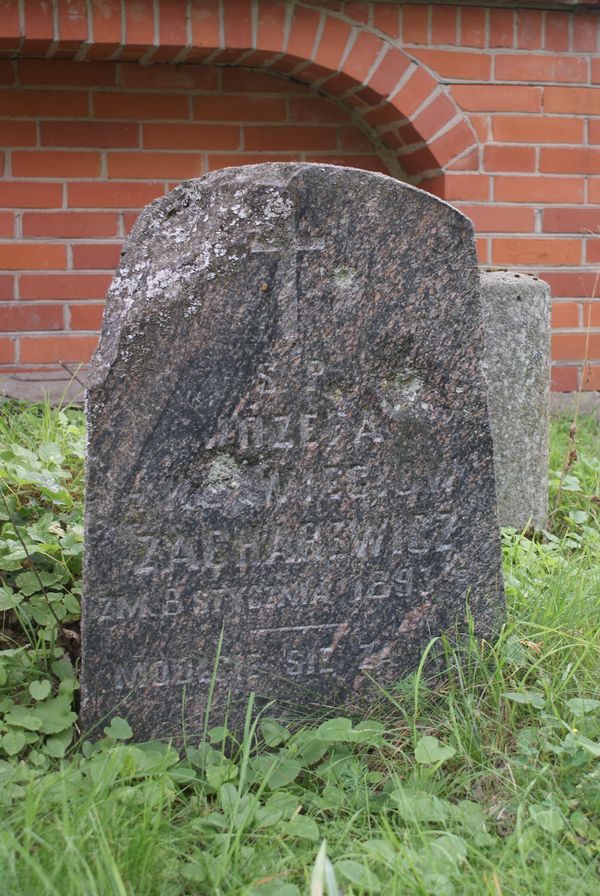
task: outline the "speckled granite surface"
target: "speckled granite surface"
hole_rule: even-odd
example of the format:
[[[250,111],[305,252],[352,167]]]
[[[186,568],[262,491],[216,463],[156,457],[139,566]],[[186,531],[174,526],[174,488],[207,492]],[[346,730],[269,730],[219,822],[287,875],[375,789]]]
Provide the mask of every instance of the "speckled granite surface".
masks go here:
[[[548,481],[551,335],[550,312],[550,293],[548,284],[536,277],[512,271],[481,271],[480,280],[485,339],[484,370],[488,384],[489,409],[494,449],[499,524],[521,529],[530,526],[541,529],[547,526],[548,500]]]
[[[483,338],[472,224],[445,203],[383,175],[332,166],[277,164],[224,170],[182,185],[147,208],[137,222],[110,290],[102,335],[89,380],[82,718],[86,728],[113,710],[129,719],[138,738],[179,734],[184,714],[189,735],[201,729],[220,631],[224,632],[212,716],[219,721],[229,698],[232,719],[242,713],[249,692],[284,702],[332,704],[365,692],[370,677],[391,682],[415,665],[430,638],[464,620],[467,597],[481,635],[492,632],[502,613],[499,543],[491,443],[481,362]]]

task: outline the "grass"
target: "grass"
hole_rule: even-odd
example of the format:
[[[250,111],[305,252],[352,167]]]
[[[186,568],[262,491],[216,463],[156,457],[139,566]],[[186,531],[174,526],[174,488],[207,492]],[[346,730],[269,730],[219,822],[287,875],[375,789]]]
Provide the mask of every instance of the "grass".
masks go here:
[[[0,605],[3,621],[0,636],[0,889],[3,894],[70,896],[218,894],[282,896],[384,893],[447,896],[535,896],[545,894],[592,896],[600,892],[600,508],[600,428],[591,420],[579,421],[578,457],[571,462],[545,536],[533,538],[516,532],[503,533],[508,620],[496,644],[482,644],[471,638],[459,656],[446,644],[446,677],[433,685],[419,671],[380,696],[366,719],[327,719],[309,726],[282,727],[274,720],[254,717],[250,703],[244,736],[237,742],[222,727],[209,730],[207,743],[191,745],[182,757],[167,744],[132,745],[128,723],[116,717],[96,745],[81,740],[76,724],[78,609],[83,535],[81,517],[84,428],[81,412],[8,402],[0,415],[0,467],[6,504],[0,505]],[[554,423],[550,480],[555,495],[567,445],[568,421]]]

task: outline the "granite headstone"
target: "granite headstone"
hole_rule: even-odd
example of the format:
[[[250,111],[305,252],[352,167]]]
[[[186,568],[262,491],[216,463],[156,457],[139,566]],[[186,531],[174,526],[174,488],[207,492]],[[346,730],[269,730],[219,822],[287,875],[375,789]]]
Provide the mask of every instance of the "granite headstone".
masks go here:
[[[221,171],[183,184],[145,209],[134,228],[109,293],[102,333],[89,378],[82,707],[85,728],[114,711],[130,720],[137,738],[180,734],[184,717],[190,734],[201,728],[221,634],[220,658],[214,680],[213,719],[241,717],[249,692],[284,705],[344,701],[365,693],[373,679],[391,683],[414,666],[432,636],[463,628],[468,607],[482,636],[492,634],[502,616],[500,553],[491,441],[482,369],[483,335],[472,223],[444,202],[386,176],[326,165],[268,164]]]

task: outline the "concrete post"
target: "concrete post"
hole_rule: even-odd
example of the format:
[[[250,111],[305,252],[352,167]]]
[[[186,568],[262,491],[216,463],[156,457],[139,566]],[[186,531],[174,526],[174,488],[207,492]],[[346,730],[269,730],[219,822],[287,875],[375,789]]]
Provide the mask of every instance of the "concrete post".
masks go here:
[[[506,270],[481,271],[480,277],[485,336],[484,368],[489,390],[489,407],[494,448],[497,497],[500,525],[520,528],[531,525],[540,530],[547,524],[550,372],[550,293],[548,284],[536,277]]]

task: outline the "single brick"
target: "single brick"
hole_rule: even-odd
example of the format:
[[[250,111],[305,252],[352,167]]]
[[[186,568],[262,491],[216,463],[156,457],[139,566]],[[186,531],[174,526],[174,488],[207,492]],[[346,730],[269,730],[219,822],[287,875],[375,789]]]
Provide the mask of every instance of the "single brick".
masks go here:
[[[286,93],[300,93],[306,95],[311,93],[310,88],[306,85],[290,81],[285,83],[282,78],[270,72],[256,71],[249,71],[232,67],[223,69],[221,73],[223,92],[228,93],[249,93],[253,94],[270,93],[281,93],[284,84]]]
[[[374,149],[373,143],[369,136],[362,130],[356,126],[347,126],[339,129],[339,139],[340,149],[353,152],[360,151],[364,151],[369,153],[373,153]]]
[[[578,202],[583,201],[583,177],[505,176],[495,177],[494,190],[494,201],[505,202],[561,203]]]
[[[112,278],[112,274],[84,274],[65,272],[59,275],[53,274],[20,274],[19,279],[19,293],[22,300],[67,300],[100,299],[104,298]]]
[[[60,362],[85,363],[89,361],[97,343],[97,336],[82,336],[67,335],[63,336],[22,336],[20,342],[20,354],[22,363],[55,363]]]
[[[61,270],[66,267],[67,259],[65,246],[59,244],[45,243],[27,243],[20,241],[16,242],[0,243],[0,269],[7,270]]]
[[[569,48],[569,25],[570,19],[574,18],[571,14],[561,11],[556,10],[552,11],[548,10],[545,15],[545,26],[544,45],[545,49],[557,52],[566,52]]]
[[[108,174],[109,178],[156,180],[160,179],[177,180],[200,177],[204,173],[203,162],[203,156],[200,152],[196,153],[166,152],[148,152],[125,151],[108,153]]]
[[[103,87],[115,86],[117,66],[114,62],[75,62],[71,60],[22,58],[19,62],[19,74],[20,82],[24,85],[41,85]]]
[[[534,209],[519,206],[494,204],[490,205],[468,205],[458,202],[453,202],[454,206],[458,208],[473,221],[476,232],[505,233],[532,233],[535,228],[535,213]]]
[[[5,332],[59,330],[64,327],[64,304],[28,303],[17,303],[13,302],[6,305],[0,305],[0,330]]]
[[[141,52],[154,45],[155,5],[152,0],[136,0],[136,3],[124,3],[125,19],[125,47],[135,52]]]
[[[551,385],[552,391],[557,392],[563,391],[568,392],[575,391],[578,386],[578,367],[569,367],[553,366],[551,370]]]
[[[589,334],[581,333],[554,333],[552,336],[552,357],[556,360],[572,360],[576,361],[583,358],[586,348],[587,342],[588,359],[596,361],[600,360],[600,333],[593,333]]]
[[[489,196],[489,187],[490,179],[488,176],[479,174],[449,174],[445,176],[444,180],[445,184],[444,197],[449,200],[476,201],[486,201]]]
[[[586,365],[585,371],[582,378],[583,390],[586,391],[600,391],[600,365]]]
[[[573,17],[572,28],[573,32],[572,39],[572,49],[576,52],[588,52],[592,53],[596,52],[597,46],[597,36],[598,30],[596,26],[595,12],[592,10],[589,11],[581,10]]]
[[[0,84],[5,85],[13,85],[15,81],[15,67],[12,61],[6,60],[0,60]]]
[[[410,119],[416,111],[432,93],[436,90],[438,85],[434,78],[426,71],[421,68],[417,68],[410,76],[398,91],[390,98],[393,105],[403,116]],[[364,117],[369,118],[369,113]]]
[[[514,18],[515,14],[513,9],[493,8],[489,10],[489,44],[490,48],[510,48],[514,46]]]
[[[121,243],[96,243],[92,244],[76,244],[72,246],[73,269],[98,270],[114,270],[119,262],[121,250]]]
[[[483,8],[463,6],[460,11],[460,42],[462,46],[484,48],[486,45],[486,27],[487,11]]]
[[[321,18],[320,12],[294,5],[293,12],[286,49],[287,54],[297,59],[306,60],[313,58],[313,49]]]
[[[562,173],[567,174],[575,172],[584,172],[588,174],[600,174],[600,153],[597,149],[585,147],[570,148],[562,147],[542,147],[540,154],[540,171],[544,173]]]
[[[412,125],[422,139],[426,141],[429,141],[456,116],[456,107],[445,93],[443,93],[434,98],[413,120]]]
[[[318,154],[308,153],[305,161],[360,168],[389,175],[390,171],[381,158],[374,154],[368,155],[342,155],[332,156],[326,153]]]
[[[597,235],[589,239],[585,239],[585,259],[588,264],[597,265],[600,261],[600,232],[598,232],[596,224],[596,228],[594,231]]]
[[[428,28],[429,12],[429,8],[426,6],[408,4],[402,7],[403,31],[403,37],[404,43],[425,45],[429,43],[429,32]]]
[[[493,136],[495,141],[510,143],[514,142],[537,143],[568,143],[579,144],[583,142],[584,126],[583,120],[557,116],[541,116],[537,117],[508,115],[495,118],[493,122]]]
[[[119,122],[80,122],[42,121],[40,125],[42,146],[67,147],[87,147],[91,148],[106,147],[137,147],[139,143],[139,126],[133,123]]]
[[[22,224],[24,237],[84,238],[89,237],[116,237],[118,229],[118,217],[116,213],[98,212],[48,212],[42,213],[33,212],[24,214]]]
[[[261,150],[272,151],[279,150],[283,151],[296,150],[335,150],[337,146],[337,131],[336,127],[320,126],[288,125],[266,127],[244,126],[244,145],[246,149],[252,151]]]
[[[14,181],[0,181],[0,207],[7,208],[56,208],[62,206],[63,186],[59,183],[50,183],[12,180]]]
[[[252,15],[251,0],[236,0],[236,2],[223,3],[223,8],[225,43],[225,48],[246,49],[252,47]]]
[[[454,84],[451,89],[451,94],[461,108],[468,111],[505,112],[542,112],[542,87],[514,86],[508,88],[504,85],[464,85]]]
[[[110,181],[105,183],[74,182],[68,184],[68,203],[70,208],[114,208],[118,209],[129,208],[141,208],[159,196],[164,195],[165,189],[163,183],[137,183],[125,181]]]
[[[85,0],[59,0],[58,4],[58,31],[61,44],[76,46],[80,43],[88,40],[88,25],[87,6]]]
[[[542,11],[532,9],[520,8],[517,11],[517,46],[521,49],[540,49],[542,45]]]
[[[245,121],[264,121],[279,122],[287,117],[286,97],[249,97],[245,95],[229,95],[225,98],[220,95],[195,96],[193,103],[193,118],[198,121],[230,122]]]
[[[556,56],[537,54],[528,55],[522,54],[509,54],[497,56],[495,62],[495,76],[497,80],[514,81],[523,81],[528,83],[543,82],[585,82],[587,78],[587,63],[584,58],[571,56]]]
[[[24,4],[25,30],[26,36],[23,47],[24,52],[44,53],[50,46],[54,38],[54,19],[52,6],[45,0],[29,0]]]
[[[385,33],[393,39],[397,39],[400,35],[400,9],[396,3],[378,3],[373,5],[373,22],[374,26]]]
[[[70,326],[71,330],[86,330],[99,331],[102,323],[102,319],[104,311],[104,304],[87,304],[83,305],[70,305]]]
[[[444,78],[468,80],[488,80],[491,73],[491,56],[486,53],[458,50],[418,49],[413,51],[414,55]]]
[[[1,135],[2,145],[6,147],[15,146],[34,146],[36,143],[36,122],[15,120],[17,121],[3,121],[1,127],[2,131]]]
[[[600,303],[596,301],[585,303],[582,308],[582,315],[583,325],[586,327],[600,327]]]
[[[89,113],[88,93],[84,91],[62,90],[41,90],[32,88],[28,89],[21,88],[12,90],[0,90],[0,116],[13,117],[36,117],[85,118]]]
[[[229,167],[258,164],[265,162],[279,162],[300,161],[298,153],[261,153],[256,154],[242,153],[210,153],[208,156],[208,171]]]
[[[579,313],[580,305],[575,302],[561,302],[555,301],[552,303],[551,316],[552,326],[554,329],[561,328],[573,328],[579,326]]]
[[[215,91],[219,85],[219,71],[217,67],[197,65],[180,65],[176,66],[155,64],[151,65],[141,65],[136,62],[120,63],[118,81],[121,86],[128,89],[147,89],[154,90],[161,89]]]
[[[387,97],[394,92],[405,73],[411,65],[410,59],[403,51],[393,48],[388,50],[368,81],[368,87],[380,97]]]
[[[491,172],[516,172],[520,173],[533,172],[535,168],[535,148],[526,146],[486,145],[484,149],[484,169]]]
[[[542,213],[542,228],[544,232],[563,233],[569,233],[596,232],[600,224],[600,210],[591,208],[576,208],[561,207],[557,208],[545,208]],[[588,261],[592,260],[588,256]]]
[[[143,125],[143,144],[146,149],[174,149],[183,150],[196,149],[200,151],[214,149],[237,149],[240,144],[240,130],[239,126],[223,124],[218,125],[210,124],[173,124],[168,127],[158,124]]]
[[[98,177],[100,173],[100,153],[91,151],[56,151],[43,149],[32,151],[12,151],[12,172],[15,177],[27,177],[64,178],[68,177],[83,178]]]
[[[171,120],[184,120],[189,118],[189,110],[187,96],[179,94],[108,92],[104,91],[92,93],[93,109],[95,117],[100,119]]]
[[[384,46],[383,41],[366,31],[361,31],[355,41],[346,59],[343,64],[343,72],[358,83],[362,84],[371,69]]]
[[[588,139],[590,144],[600,144],[600,119],[590,119],[588,127]]]
[[[589,177],[588,182],[588,202],[595,204],[600,204],[600,178]]]
[[[15,49],[19,48],[21,33],[19,3],[15,0],[3,0],[0,6],[1,17],[0,48]]]
[[[262,50],[277,52],[282,52],[285,34],[286,14],[286,6],[277,0],[261,0],[258,7],[257,34],[256,46]],[[335,25],[335,20],[327,19],[325,29],[332,21]],[[348,26],[344,26],[349,30]]]
[[[360,2],[360,0],[347,0],[344,4],[344,11],[347,16],[362,25],[365,25],[369,23],[369,16],[371,4],[367,2]]]
[[[159,33],[158,37],[159,51],[153,59],[161,59],[160,52],[162,48],[176,52],[165,53],[164,59],[173,58],[180,49],[186,45],[187,41],[186,12],[186,3],[177,3],[162,8],[158,6],[159,16]]]
[[[121,45],[122,33],[121,4],[120,0],[95,0],[92,5],[94,40],[94,45],[102,47],[107,55],[113,52]]]
[[[581,263],[582,249],[581,241],[574,239],[540,239],[513,237],[509,238],[494,238],[492,242],[492,263],[497,264],[522,265],[533,265],[537,266],[542,264],[559,265],[576,265]]]
[[[593,271],[568,271],[546,270],[539,273],[540,277],[548,282],[551,288],[551,294],[555,297],[564,297],[568,298],[575,297],[589,298],[593,295],[597,285],[597,274]]]
[[[315,96],[305,97],[291,96],[288,101],[291,122],[312,122],[321,123],[342,122],[347,123],[351,121],[350,113],[344,106],[326,97]]]
[[[15,299],[15,275],[11,274],[0,274],[0,300],[5,301]]]
[[[458,21],[458,8],[454,6],[447,6],[435,5],[431,7],[431,43],[436,46],[443,45],[451,45],[453,46],[457,44]]]
[[[220,31],[221,27],[220,16],[220,5],[219,0],[191,0],[190,7],[190,13],[192,33],[192,46],[198,50],[210,50],[221,45]]]
[[[0,363],[5,365],[13,363],[15,359],[15,354],[16,340],[6,337],[0,337]]]
[[[600,92],[599,88],[570,86],[566,87],[548,86],[544,88],[544,111],[548,113],[567,113],[573,115],[600,115]]]
[[[465,121],[461,120],[439,137],[435,138],[431,143],[431,150],[439,164],[442,168],[446,166],[448,162],[474,145],[475,138],[472,130]],[[457,177],[460,175],[452,175],[452,177]]]
[[[0,238],[5,239],[12,239],[14,236],[14,214],[11,212],[0,212]]]

